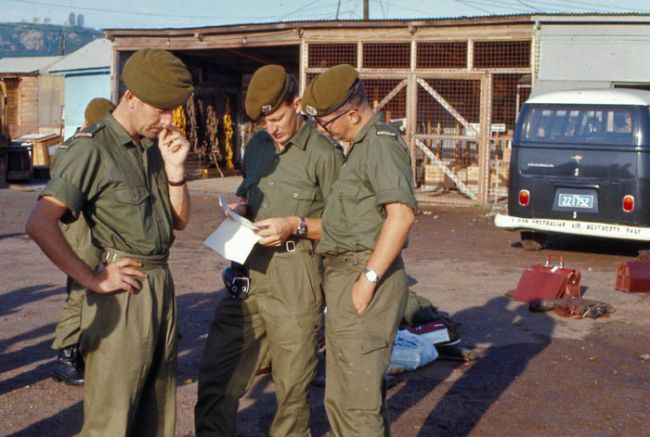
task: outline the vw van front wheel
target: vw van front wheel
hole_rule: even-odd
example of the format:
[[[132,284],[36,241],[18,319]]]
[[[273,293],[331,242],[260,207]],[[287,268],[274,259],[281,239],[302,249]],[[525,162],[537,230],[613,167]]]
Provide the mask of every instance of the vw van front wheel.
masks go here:
[[[536,251],[541,250],[545,247],[547,239],[547,234],[543,233],[527,231],[521,231],[521,243],[524,250],[529,251]]]

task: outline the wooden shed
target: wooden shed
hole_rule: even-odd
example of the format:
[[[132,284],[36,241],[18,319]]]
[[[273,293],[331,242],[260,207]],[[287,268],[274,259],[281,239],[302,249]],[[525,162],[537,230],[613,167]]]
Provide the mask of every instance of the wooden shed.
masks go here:
[[[387,121],[401,129],[410,147],[414,179],[418,185],[445,187],[451,186],[483,205],[506,194],[510,141],[519,108],[530,94],[540,62],[538,31],[544,15],[516,15],[448,19],[290,22],[176,29],[111,29],[104,32],[113,43],[113,97],[121,93],[119,78],[121,69],[129,55],[141,48],[162,48],[174,52],[191,67],[197,91],[185,111],[188,122],[188,132],[199,155],[211,149],[222,165],[236,165],[239,149],[252,130],[244,115],[242,102],[250,76],[255,69],[267,63],[281,64],[299,78],[301,89],[317,74],[336,64],[348,63],[356,67],[365,81],[367,94],[374,108],[383,112]],[[206,116],[211,110],[214,114],[212,124],[217,121],[216,134],[208,135]],[[574,16],[552,17],[555,22],[574,21]],[[581,25],[588,25],[595,20],[580,17]],[[230,134],[233,144],[223,143]]]
[[[62,113],[64,95],[63,91],[64,87],[63,78],[49,75],[48,68],[59,60],[61,56],[52,56],[50,57],[32,57],[4,58],[0,59],[0,81],[4,82],[7,95],[7,103],[5,108],[9,139],[19,138],[27,134],[38,133],[55,133],[60,134],[63,126]]]

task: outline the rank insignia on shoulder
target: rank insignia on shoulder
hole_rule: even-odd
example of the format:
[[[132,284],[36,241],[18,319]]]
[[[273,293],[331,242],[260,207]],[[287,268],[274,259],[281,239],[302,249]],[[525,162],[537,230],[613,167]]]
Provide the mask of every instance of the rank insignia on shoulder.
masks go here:
[[[91,138],[99,131],[104,127],[104,125],[101,121],[77,132],[74,136],[76,138]]]
[[[397,135],[396,133],[389,130],[378,130],[377,132],[376,130],[376,135],[383,136],[387,136],[396,137]]]

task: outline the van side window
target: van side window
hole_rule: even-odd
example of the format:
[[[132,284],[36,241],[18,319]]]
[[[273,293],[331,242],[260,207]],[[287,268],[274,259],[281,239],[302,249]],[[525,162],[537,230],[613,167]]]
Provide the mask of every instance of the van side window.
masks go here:
[[[560,105],[551,107],[531,107],[527,114],[527,119],[523,125],[522,140],[527,141],[549,143],[568,143],[628,145],[635,145],[636,141],[634,121],[634,114],[632,109],[624,107],[611,107],[599,109],[576,109]]]

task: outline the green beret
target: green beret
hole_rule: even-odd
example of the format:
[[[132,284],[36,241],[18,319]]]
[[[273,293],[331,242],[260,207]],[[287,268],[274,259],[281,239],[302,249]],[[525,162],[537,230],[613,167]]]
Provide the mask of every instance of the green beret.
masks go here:
[[[116,107],[110,100],[103,98],[93,98],[88,104],[85,110],[84,116],[85,120],[88,125],[92,125],[102,121],[107,112],[111,111]]]
[[[185,103],[193,91],[191,74],[183,62],[171,53],[160,49],[141,49],[132,55],[125,64],[122,74],[122,79],[127,88],[138,98],[144,102],[159,109],[170,109]]]
[[[291,77],[281,65],[267,65],[256,70],[251,79],[246,96],[245,103],[245,109],[248,116],[253,120],[257,120],[260,116],[270,114],[276,110],[283,102],[290,87]]]
[[[348,101],[353,94],[359,82],[359,78],[358,73],[355,68],[348,64],[339,64],[329,69],[315,77],[306,88],[303,94],[302,103],[302,111],[309,115],[318,117],[327,115],[335,111]]]

